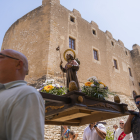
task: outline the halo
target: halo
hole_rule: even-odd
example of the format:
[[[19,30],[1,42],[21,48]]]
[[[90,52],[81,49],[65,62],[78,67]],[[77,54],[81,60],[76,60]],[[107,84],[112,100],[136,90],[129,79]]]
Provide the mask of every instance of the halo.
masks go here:
[[[74,56],[74,60],[76,56],[76,55],[74,50],[72,49],[69,49],[65,50],[65,52],[63,54],[63,56],[65,60],[66,62],[67,60],[66,58],[65,55],[67,51],[72,51]]]

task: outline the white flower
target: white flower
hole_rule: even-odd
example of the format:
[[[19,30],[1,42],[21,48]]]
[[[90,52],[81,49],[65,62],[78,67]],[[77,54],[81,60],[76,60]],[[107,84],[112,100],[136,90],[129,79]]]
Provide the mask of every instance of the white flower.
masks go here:
[[[98,79],[94,76],[91,77],[86,80],[89,81],[97,80]]]
[[[57,85],[55,86],[60,88],[60,85],[59,84],[55,84]]]
[[[39,91],[39,89],[36,90]]]
[[[91,84],[91,87],[94,87],[94,84]]]
[[[46,84],[53,83],[54,83],[54,79],[47,79],[45,82]],[[43,82],[43,84],[44,84],[44,83]]]
[[[56,87],[56,84],[52,84],[53,87]]]
[[[105,85],[101,84],[100,83],[99,88],[104,88],[104,86]]]

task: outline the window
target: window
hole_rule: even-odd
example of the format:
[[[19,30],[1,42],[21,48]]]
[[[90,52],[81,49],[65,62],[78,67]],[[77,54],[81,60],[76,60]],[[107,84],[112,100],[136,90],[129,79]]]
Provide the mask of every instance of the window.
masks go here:
[[[70,15],[70,20],[71,22],[75,22],[75,18],[71,16]]]
[[[99,60],[98,57],[98,51],[94,49],[93,50],[94,58],[95,60]]]
[[[92,30],[92,32],[95,36],[96,35],[96,31],[94,30]]]
[[[129,69],[129,74],[132,78],[131,68],[127,68]]]
[[[117,60],[114,59],[114,66],[117,70],[118,69]]]
[[[126,55],[128,55],[127,52],[128,51],[125,51]]]
[[[114,46],[114,42],[112,40],[111,42],[112,46]]]
[[[71,48],[71,49],[75,50],[75,40],[71,38],[69,38],[69,48]]]

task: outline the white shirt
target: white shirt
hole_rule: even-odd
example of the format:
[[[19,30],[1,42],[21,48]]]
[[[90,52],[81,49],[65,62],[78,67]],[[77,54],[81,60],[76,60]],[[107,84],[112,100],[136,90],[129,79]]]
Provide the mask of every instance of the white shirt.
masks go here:
[[[125,129],[118,128],[115,133],[114,140],[118,140],[118,139],[120,135],[124,130]],[[132,133],[128,134],[124,137],[124,139],[122,140],[133,140],[133,138]]]
[[[15,81],[8,83],[4,84],[0,84],[0,140],[44,140],[44,120],[45,110],[44,103],[43,99],[40,94],[36,89],[32,87],[27,85],[25,81],[19,80],[20,81]]]
[[[90,130],[90,126],[87,126],[89,127],[85,128],[83,136],[83,140],[103,140],[97,133],[94,127],[91,129]],[[97,127],[101,130],[105,132],[106,132],[106,129],[104,125],[102,124],[98,124]]]

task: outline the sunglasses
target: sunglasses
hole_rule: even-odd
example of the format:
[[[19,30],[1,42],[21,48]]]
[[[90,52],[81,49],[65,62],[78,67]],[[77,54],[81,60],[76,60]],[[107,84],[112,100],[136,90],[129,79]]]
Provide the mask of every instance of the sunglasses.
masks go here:
[[[125,123],[121,123],[119,124],[123,124]]]
[[[137,106],[140,102],[140,101],[137,101],[136,104]]]
[[[13,57],[0,53],[0,56],[4,56],[12,59],[19,60],[19,59]]]

